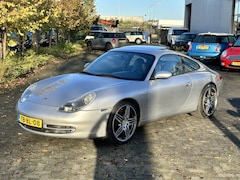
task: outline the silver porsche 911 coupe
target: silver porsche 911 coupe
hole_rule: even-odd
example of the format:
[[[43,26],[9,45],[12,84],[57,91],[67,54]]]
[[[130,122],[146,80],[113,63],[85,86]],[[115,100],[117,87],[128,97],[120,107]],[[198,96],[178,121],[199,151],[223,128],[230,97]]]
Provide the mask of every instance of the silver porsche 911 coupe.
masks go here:
[[[207,67],[201,63],[185,55],[164,48],[159,46],[147,46],[127,46],[111,50],[105,53],[89,64],[87,64],[81,73],[60,75],[42,80],[33,84],[26,89],[20,98],[16,106],[18,122],[23,129],[36,134],[63,138],[108,138],[112,143],[119,144],[123,144],[129,141],[134,135],[136,128],[146,123],[166,117],[182,113],[192,113],[201,118],[207,118],[213,115],[217,105],[217,99],[222,88],[223,82],[221,75]]]

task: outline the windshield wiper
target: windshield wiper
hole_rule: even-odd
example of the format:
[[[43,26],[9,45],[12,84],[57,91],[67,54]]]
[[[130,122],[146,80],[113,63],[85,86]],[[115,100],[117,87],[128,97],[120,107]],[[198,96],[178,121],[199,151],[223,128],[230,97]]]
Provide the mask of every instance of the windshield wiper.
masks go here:
[[[91,73],[84,71],[80,72],[83,74],[84,74],[96,76],[96,74]]]
[[[124,78],[111,74],[96,74],[94,75],[99,76],[110,77],[115,78],[122,79]]]

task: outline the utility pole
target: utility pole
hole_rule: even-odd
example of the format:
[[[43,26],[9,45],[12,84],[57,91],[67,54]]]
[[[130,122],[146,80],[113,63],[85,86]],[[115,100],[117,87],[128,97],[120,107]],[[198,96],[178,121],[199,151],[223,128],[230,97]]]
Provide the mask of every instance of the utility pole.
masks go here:
[[[231,32],[235,34],[236,33],[237,33],[238,22],[239,24],[238,19],[239,14],[238,13],[240,12],[237,12],[236,16],[237,14],[237,23],[235,26],[235,12],[236,0],[233,0],[232,3],[232,14],[231,21],[232,23]]]

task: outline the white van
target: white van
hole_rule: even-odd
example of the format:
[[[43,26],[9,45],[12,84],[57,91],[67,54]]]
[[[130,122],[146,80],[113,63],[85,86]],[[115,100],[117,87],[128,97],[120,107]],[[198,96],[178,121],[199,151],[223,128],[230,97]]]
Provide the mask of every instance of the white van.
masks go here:
[[[175,44],[176,39],[183,33],[188,32],[189,32],[188,28],[180,27],[172,27],[170,28],[169,28],[167,36],[167,42],[169,46],[174,46]]]

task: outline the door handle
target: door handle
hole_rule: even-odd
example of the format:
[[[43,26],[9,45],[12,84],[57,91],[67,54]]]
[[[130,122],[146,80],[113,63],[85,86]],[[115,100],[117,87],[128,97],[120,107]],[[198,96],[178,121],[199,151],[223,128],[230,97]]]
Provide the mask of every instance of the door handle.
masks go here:
[[[186,85],[187,86],[191,86],[193,84],[191,82],[187,82]]]

